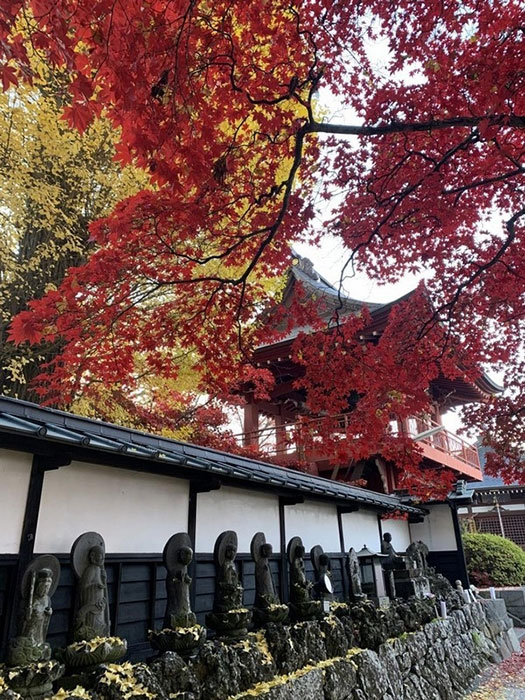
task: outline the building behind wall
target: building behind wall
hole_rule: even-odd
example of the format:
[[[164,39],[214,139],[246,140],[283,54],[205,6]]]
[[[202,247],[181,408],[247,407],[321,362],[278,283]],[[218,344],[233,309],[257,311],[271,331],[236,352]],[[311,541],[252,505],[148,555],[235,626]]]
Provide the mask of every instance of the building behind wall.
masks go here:
[[[147,630],[161,626],[165,604],[165,573],[160,556],[166,541],[174,532],[187,531],[195,545],[193,606],[201,623],[212,607],[215,578],[212,553],[216,537],[226,529],[234,529],[239,535],[239,567],[248,607],[254,603],[254,565],[248,550],[253,533],[263,531],[274,549],[271,565],[282,600],[288,600],[286,545],[291,536],[301,535],[307,551],[319,543],[330,556],[336,595],[345,600],[349,591],[343,559],[349,548],[379,550],[383,532],[391,532],[395,549],[403,552],[412,541],[424,540],[430,549],[429,562],[452,581],[467,578],[454,502],[419,507],[405,503],[396,496],[378,493],[314,475],[107,424],[12,399],[0,398],[0,645],[5,652],[7,638],[14,632],[16,597],[21,574],[34,554],[56,554],[62,565],[60,584],[55,594],[49,638],[53,648],[66,644],[75,586],[68,558],[72,543],[82,532],[96,530],[104,536],[113,633],[128,639],[132,659],[148,656]],[[312,578],[312,567],[307,560],[307,573]],[[402,519],[383,518],[401,514]]]
[[[257,348],[252,359],[256,366],[270,370],[276,379],[268,400],[255,399],[249,385],[245,389],[246,402],[243,434],[239,436],[245,446],[255,447],[283,464],[300,462],[322,476],[347,481],[363,480],[369,488],[382,493],[394,493],[398,487],[399,474],[395,465],[384,460],[380,454],[372,454],[369,459],[354,463],[334,461],[334,456],[319,442],[315,451],[303,444],[300,436],[316,430],[316,424],[324,417],[315,415],[314,408],[307,409],[305,389],[297,389],[295,382],[304,374],[304,368],[293,361],[292,354],[293,343],[299,332],[315,332],[310,327],[294,328],[281,342]],[[431,414],[423,416],[414,416],[400,422],[392,415],[391,430],[395,433],[404,434],[416,440],[423,450],[421,467],[444,468],[452,470],[458,480],[475,481],[482,479],[477,448],[445,428],[442,417],[448,410],[472,402],[482,402],[502,390],[487,375],[481,375],[474,383],[459,377],[453,380],[440,376],[430,384]],[[407,299],[409,295],[388,304],[371,304],[344,295],[319,274],[308,259],[294,254],[281,304],[285,312],[295,302],[314,301],[319,307],[320,316],[330,329],[335,308],[342,319],[358,313],[364,308],[368,309],[371,319],[369,326],[362,331],[361,342],[376,344],[387,324],[390,314],[396,305]],[[338,416],[332,416],[334,438],[352,438],[347,433],[347,418],[357,397],[348,397],[348,411]],[[270,312],[268,324],[273,319]]]
[[[520,482],[512,484],[505,484],[501,478],[491,477],[484,473],[485,455],[485,448],[479,448],[483,476],[482,481],[468,484],[467,489],[472,495],[472,501],[468,506],[460,508],[458,512],[464,527],[470,532],[488,533],[503,536],[525,549],[525,478]]]

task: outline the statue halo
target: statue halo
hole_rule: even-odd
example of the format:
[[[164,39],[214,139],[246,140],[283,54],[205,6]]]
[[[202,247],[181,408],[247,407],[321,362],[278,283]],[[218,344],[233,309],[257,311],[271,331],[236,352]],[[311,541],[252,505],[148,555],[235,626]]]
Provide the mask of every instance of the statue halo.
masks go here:
[[[101,548],[105,557],[105,543],[103,538],[98,532],[85,532],[78,537],[72,545],[71,554],[71,561],[73,569],[79,579],[89,564],[89,553],[92,548],[96,546]]]
[[[163,552],[163,560],[165,568],[169,571],[176,570],[182,567],[182,565],[178,560],[178,551],[183,547],[187,547],[193,551],[192,543],[189,534],[185,532],[180,532],[171,536],[166,543]]]
[[[228,530],[221,533],[216,540],[214,551],[214,559],[217,564],[222,567],[225,561],[225,556],[226,550],[229,546],[233,546],[237,551],[238,545],[238,538],[235,531]]]
[[[303,547],[303,543],[301,538],[297,536],[291,538],[288,544],[287,550],[287,554],[290,565],[294,561],[295,557],[296,550],[299,546]]]
[[[23,575],[21,583],[21,592],[24,599],[28,599],[28,589],[33,573],[36,575],[43,569],[49,569],[52,573],[52,584],[49,591],[49,597],[51,597],[57,588],[59,581],[61,568],[58,559],[52,555],[41,555],[32,560],[27,567]]]
[[[266,544],[266,538],[264,532],[257,532],[253,537],[250,546],[251,555],[254,561],[257,562],[263,558],[260,553],[262,545]]]

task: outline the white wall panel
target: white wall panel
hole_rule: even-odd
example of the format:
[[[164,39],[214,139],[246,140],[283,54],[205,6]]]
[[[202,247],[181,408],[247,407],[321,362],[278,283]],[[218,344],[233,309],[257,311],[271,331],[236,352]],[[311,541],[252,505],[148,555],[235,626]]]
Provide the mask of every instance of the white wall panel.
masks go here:
[[[342,514],[343,532],[346,552],[352,547],[358,552],[365,544],[370,551],[380,552],[381,545],[379,525],[377,512],[362,509],[351,513]]]
[[[39,553],[68,552],[77,536],[88,530],[98,531],[105,538],[107,553],[146,553],[161,552],[167,539],[177,531],[187,531],[189,483],[185,481],[165,476],[73,461],[69,466],[45,473],[39,521],[36,536],[35,551]]]
[[[220,489],[197,495],[196,551],[200,553],[208,553],[213,551],[217,535],[226,530],[233,530],[237,532],[239,543],[238,552],[249,553],[251,540],[256,532],[261,531],[265,533],[267,541],[273,545],[274,552],[278,552],[280,544],[278,496],[245,489],[230,487],[221,487]]]
[[[0,449],[0,553],[18,553],[25,511],[33,455],[4,449]]]
[[[409,525],[407,520],[389,518],[381,521],[382,533],[389,532],[392,536],[392,543],[396,552],[403,553],[411,543]]]
[[[287,542],[294,536],[300,536],[307,551],[315,545],[321,545],[326,552],[340,552],[340,542],[336,506],[329,504],[307,500],[304,504],[285,506],[285,533]]]
[[[457,546],[453,523],[451,510],[449,506],[445,504],[430,506],[426,503],[424,508],[428,508],[431,512],[425,518],[424,522],[409,524],[412,541],[422,540],[428,546],[431,551],[457,551]]]

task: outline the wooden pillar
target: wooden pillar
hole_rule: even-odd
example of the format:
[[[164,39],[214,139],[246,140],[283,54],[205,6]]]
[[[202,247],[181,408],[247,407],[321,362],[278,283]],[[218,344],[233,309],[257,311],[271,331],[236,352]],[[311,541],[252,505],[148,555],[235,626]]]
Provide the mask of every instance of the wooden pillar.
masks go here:
[[[254,402],[249,402],[244,406],[243,435],[243,440],[244,446],[248,446],[253,445],[258,446],[259,415],[258,407]]]
[[[34,455],[32,465],[28,488],[17,563],[14,579],[14,585],[11,597],[11,604],[9,609],[4,632],[5,639],[1,640],[4,649],[9,638],[16,634],[17,619],[20,602],[20,588],[24,572],[33,557],[40,507],[43,484],[45,472],[69,465],[71,460],[68,455],[60,456]]]
[[[469,580],[464,551],[458,515],[457,506],[455,503],[449,502],[453,524],[457,548],[457,552],[458,572],[460,580],[462,581],[464,587],[468,587],[470,585]]]
[[[284,419],[280,413],[274,417],[275,423],[275,436],[276,450],[277,454],[281,454],[286,453],[288,445],[287,444],[286,428],[286,424]]]
[[[188,573],[193,580],[193,584],[190,587],[190,602],[192,610],[194,610],[196,593],[196,558],[197,554],[196,547],[197,515],[197,506],[198,494],[207,492],[219,489],[221,485],[220,480],[215,477],[211,477],[206,480],[200,479],[195,479],[190,481],[189,491],[188,512],[188,522],[187,531],[194,550],[194,556],[189,568]]]
[[[279,517],[280,539],[280,596],[281,602],[288,602],[289,598],[288,572],[287,551],[287,537],[285,523],[285,510],[286,506],[294,505],[304,502],[304,497],[300,496],[279,496]]]

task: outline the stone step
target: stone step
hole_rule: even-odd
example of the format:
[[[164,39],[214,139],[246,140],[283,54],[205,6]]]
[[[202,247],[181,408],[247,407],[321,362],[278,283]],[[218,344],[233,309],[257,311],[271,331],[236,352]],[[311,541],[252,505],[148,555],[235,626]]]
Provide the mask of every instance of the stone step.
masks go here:
[[[519,642],[521,643],[522,640],[525,639],[525,628],[521,627],[513,627]]]

